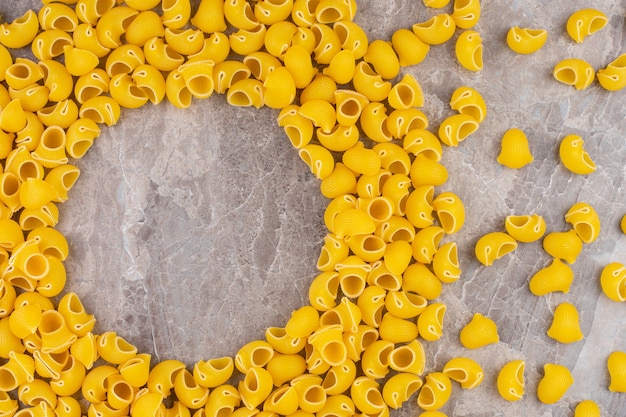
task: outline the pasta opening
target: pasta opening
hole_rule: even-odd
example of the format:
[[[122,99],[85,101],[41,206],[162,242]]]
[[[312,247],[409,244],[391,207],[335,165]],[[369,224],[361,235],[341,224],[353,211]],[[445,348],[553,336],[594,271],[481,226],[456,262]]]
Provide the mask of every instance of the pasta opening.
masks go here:
[[[341,278],[340,284],[342,292],[349,298],[354,298],[359,296],[363,291],[365,287],[365,282],[360,276],[356,275],[347,275]],[[341,324],[339,323],[331,323],[334,324]]]
[[[357,100],[353,99],[349,99],[342,103],[339,109],[339,112],[347,116],[351,117],[355,117],[359,115],[361,111],[361,105]]]
[[[414,92],[412,88],[406,85],[402,84],[397,84],[397,96],[402,104],[407,107],[411,105],[415,97]]]
[[[343,13],[335,7],[330,6],[326,8],[317,14],[317,18],[318,22],[323,23],[329,23],[338,21],[343,18]]]
[[[11,75],[12,77],[20,79],[25,80],[29,78],[31,74],[30,68],[26,65],[17,63],[9,67],[7,71],[7,75]]]
[[[555,78],[564,83],[571,85],[575,84],[577,80],[577,75],[575,71],[573,69],[569,68],[562,68],[557,71],[555,75]]]
[[[409,230],[405,229],[398,229],[391,234],[390,239],[391,242],[404,241],[410,242],[412,239],[412,235]]]
[[[235,91],[228,95],[228,100],[229,104],[236,106],[251,106],[253,103],[251,98],[245,92],[241,91]],[[191,100],[191,94],[187,92],[189,96],[189,103]],[[305,161],[310,167],[310,158],[309,161]]]
[[[40,324],[39,329],[41,333],[46,333],[48,334],[57,331],[63,327],[63,319],[61,315],[57,312],[46,314],[48,312],[44,312],[44,315]]]
[[[401,348],[396,350],[391,353],[390,362],[399,368],[406,368],[410,366],[415,360],[415,356],[413,352],[408,348]]]
[[[347,357],[347,351],[346,347],[342,342],[336,341],[330,341],[321,349],[321,354],[325,361],[332,366],[340,365],[344,362]]]
[[[28,178],[37,178],[40,170],[34,161],[24,161],[20,166],[18,172],[18,177],[24,181]]]
[[[134,394],[129,384],[124,381],[120,381],[113,386],[112,391],[118,398],[124,400],[131,401],[134,395]]]
[[[74,30],[75,28],[74,22],[69,18],[66,16],[59,16],[52,22],[51,23],[51,28],[61,30],[65,32],[70,32]]]
[[[593,17],[588,27],[589,31],[589,35],[593,34],[601,29],[605,26],[607,22],[606,18],[602,17]]]
[[[272,358],[273,354],[271,350],[263,348],[256,348],[252,354],[251,360],[252,362],[252,366],[256,366],[261,367],[265,365]]]
[[[30,277],[37,278],[42,278],[48,273],[49,269],[49,264],[46,257],[42,254],[33,254],[26,260],[25,267],[25,271]]]
[[[317,404],[324,402],[326,399],[326,395],[324,389],[320,386],[312,386],[305,392],[304,398],[308,403]]]
[[[44,147],[50,150],[58,150],[64,148],[66,139],[63,130],[59,128],[53,128],[49,129],[42,135],[41,142]]]
[[[244,379],[244,384],[247,389],[252,392],[257,391],[259,388],[259,381],[258,381],[256,373],[252,372],[249,372]]]
[[[478,127],[478,124],[473,122],[465,122],[460,125],[458,133],[458,137],[459,141],[461,141],[467,138],[468,136],[476,131]]]
[[[91,147],[94,142],[90,139],[80,140],[75,142],[71,145],[70,150],[71,155],[77,158],[80,158],[86,154],[86,153]]]
[[[6,196],[11,196],[16,194],[19,190],[19,180],[16,176],[10,175],[6,175],[2,177],[2,193]]]
[[[13,372],[3,367],[0,367],[0,388],[3,393],[10,391],[16,388],[18,384],[16,377]]]
[[[424,409],[424,406],[429,407],[434,405],[435,403],[435,396],[433,390],[429,386],[425,385],[426,386],[423,386],[418,396],[418,402]]]
[[[465,382],[468,380],[469,376],[467,371],[462,369],[449,369],[451,370],[446,370],[446,373],[450,379],[452,379],[460,383]]]
[[[380,391],[375,389],[370,389],[367,393],[366,398],[370,405],[372,405],[377,408],[381,408],[385,406],[385,404]]]

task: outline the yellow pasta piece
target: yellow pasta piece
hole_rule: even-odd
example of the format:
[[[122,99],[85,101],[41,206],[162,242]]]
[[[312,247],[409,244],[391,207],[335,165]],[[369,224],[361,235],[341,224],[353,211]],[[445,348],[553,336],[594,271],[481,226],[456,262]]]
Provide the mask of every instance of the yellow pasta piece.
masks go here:
[[[191,19],[192,24],[206,33],[222,32],[227,28],[224,16],[224,2],[219,0],[201,0],[195,15]]]
[[[57,309],[64,318],[71,331],[80,337],[84,336],[93,329],[95,322],[95,317],[85,311],[84,307],[77,294],[73,292],[69,292],[60,299]]]
[[[546,223],[542,216],[535,214],[530,215],[511,215],[506,217],[505,224],[506,232],[517,241],[522,242],[532,242],[540,239],[544,234],[546,230]]]
[[[597,239],[599,235],[601,226],[599,217],[596,211],[589,203],[580,202],[575,204],[569,209],[565,215],[565,221],[571,224],[576,232],[583,242],[588,244],[591,243]]]
[[[367,346],[363,352],[361,358],[361,366],[364,374],[373,379],[377,379],[382,378],[389,373],[389,356],[394,349],[394,345],[392,342],[384,340],[376,340]]]
[[[591,65],[582,59],[574,58],[570,58],[560,61],[554,68],[553,75],[556,80],[568,85],[574,86],[578,90],[584,90],[594,81],[595,71]]]
[[[598,81],[602,87],[609,91],[617,91],[626,87],[626,54],[621,54],[604,68],[599,69],[596,74]]]
[[[151,369],[147,383],[147,386],[150,392],[157,393],[164,398],[170,395],[171,391],[174,387],[174,379],[177,373],[186,368],[185,365],[181,362],[177,360],[170,360],[172,359],[162,361],[157,364]]]
[[[347,50],[341,50],[333,57],[328,66],[323,69],[323,74],[329,76],[338,84],[348,84],[352,80],[356,64],[353,51]]]
[[[420,389],[423,383],[422,379],[418,376],[410,373],[398,373],[390,378],[384,383],[382,391],[383,399],[388,406],[394,409],[398,409],[416,392]]]
[[[267,30],[264,41],[264,45],[267,52],[276,57],[280,57],[282,58],[291,45],[293,36],[294,36],[297,30],[297,26],[289,21],[279,21],[270,25]]]
[[[610,378],[609,391],[614,392],[626,392],[626,352],[618,351],[614,351],[609,356],[607,362],[607,369],[608,369]]]
[[[618,262],[612,262],[603,267],[600,278],[601,287],[604,294],[610,299],[617,302],[622,302],[626,301],[626,266]]]
[[[243,79],[233,83],[227,93],[227,102],[234,106],[245,106],[243,107],[253,106],[257,108],[263,107],[263,85],[260,81],[252,79]],[[191,103],[187,104],[187,106]]]
[[[457,27],[464,29],[469,29],[475,25],[480,18],[481,12],[480,0],[455,0],[453,10],[452,17]]]
[[[574,382],[574,380],[569,370],[563,365],[547,363],[549,364],[544,365],[544,374],[537,387],[537,396],[540,401],[545,404],[552,404],[558,401],[565,393]]]
[[[122,45],[121,35],[123,36],[131,23],[135,19],[139,13],[138,11],[126,6],[117,6],[106,11],[97,21],[95,25],[97,35],[99,40],[104,47],[112,49],[116,48]]]
[[[174,391],[179,401],[188,408],[196,409],[204,406],[208,399],[209,389],[198,384],[191,373],[185,369],[183,369],[177,373],[174,379]]]
[[[371,101],[382,101],[387,98],[392,88],[392,84],[388,81],[383,80],[382,76],[376,73],[369,64],[364,61],[362,61],[357,64],[353,78],[353,84],[356,91],[366,96],[367,99]]]
[[[506,131],[502,138],[501,145],[501,151],[497,158],[497,162],[512,169],[518,169],[527,165],[533,161],[533,156],[530,150],[527,138],[525,134],[521,129],[513,128]]]
[[[457,114],[450,116],[443,120],[438,130],[439,139],[446,145],[455,147],[478,129],[479,125],[476,119],[470,115],[462,114]]]
[[[441,372],[431,372],[425,376],[425,381],[417,397],[417,403],[419,407],[427,411],[436,411],[445,405],[451,396],[452,389],[452,385],[449,377]]]
[[[578,312],[575,306],[571,303],[563,302],[557,306],[554,312],[553,322],[547,332],[548,336],[562,343],[572,343],[582,340],[584,336],[580,328]]]
[[[342,332],[349,327],[350,323],[334,321],[336,317],[342,320],[351,313],[360,312],[355,304],[354,309],[343,316],[337,310],[333,311],[332,309],[323,314],[329,314],[329,319],[327,323],[324,322],[324,316],[322,316],[321,327],[308,337],[308,342],[318,354],[320,359],[326,364],[330,366],[334,366],[341,365],[347,358],[347,349],[343,341]]]
[[[341,365],[331,367],[321,383],[321,386],[328,397],[341,394],[350,388],[355,378],[357,370],[356,366],[352,360],[348,359]],[[324,406],[317,405],[314,407],[320,409]],[[294,385],[297,387],[301,383],[297,381]],[[318,384],[318,380],[313,380],[313,384]]]
[[[247,343],[237,353],[235,357],[234,363],[237,369],[242,373],[246,373],[252,367],[261,368],[265,366],[274,355],[274,349],[265,341],[258,340]]]
[[[575,42],[580,43],[584,40],[584,38],[602,29],[608,22],[607,16],[601,11],[594,9],[587,8],[585,9],[581,9],[573,13],[567,20],[566,27],[567,32]]]
[[[623,215],[620,222],[620,228],[622,232],[622,233],[626,234],[626,215]]]
[[[98,337],[97,347],[99,355],[108,362],[115,364],[121,364],[133,358],[137,353],[137,348],[118,335],[114,332],[105,332]]]
[[[388,312],[383,314],[381,322],[380,321],[379,331],[381,339],[390,341],[395,344],[400,343],[407,343],[415,339],[418,334],[418,329],[415,323],[411,321],[393,316],[391,313]]]
[[[16,49],[24,47],[32,43],[40,28],[37,14],[31,10],[27,10],[24,14],[11,22],[0,25],[0,43],[8,48]]]
[[[129,23],[125,33],[125,41],[129,44],[136,45],[142,47],[150,39],[156,37],[163,37],[165,34],[169,44],[171,39],[168,39],[160,16],[152,10],[143,10]]]
[[[389,356],[389,366],[394,370],[400,372],[408,372],[417,375],[421,375],[424,371],[426,359],[424,348],[418,340],[415,338],[407,344],[398,346],[392,350]]]
[[[340,42],[342,49],[351,50],[354,54],[356,60],[362,59],[368,49],[369,43],[367,35],[363,29],[356,23],[350,20],[341,20],[333,24],[333,30],[336,34]],[[312,0],[303,0],[305,2]]]
[[[360,118],[360,127],[368,138],[378,143],[383,143],[391,141],[392,139],[391,135],[387,129],[386,122],[387,116],[385,107],[382,103],[376,102],[369,102],[363,109]]]
[[[316,41],[313,51],[314,59],[318,64],[327,65],[331,62],[333,57],[341,50],[341,40],[333,29],[327,25],[319,23],[315,23],[310,26]]]
[[[455,51],[458,62],[466,69],[473,71],[481,71],[483,67],[482,39],[479,33],[473,30],[466,30],[460,34],[456,42]],[[474,1],[478,4],[478,0]]]
[[[295,378],[291,381],[291,386],[294,387],[298,396],[298,402],[301,410],[307,413],[315,413],[321,410],[325,405],[327,398],[327,393],[322,385],[322,381],[320,377],[312,375],[302,375]],[[327,379],[333,369],[333,368],[327,372]]]
[[[277,119],[278,125],[284,128],[284,130],[291,143],[296,149],[300,149],[305,146],[308,145],[313,137],[314,129],[313,122],[308,118],[302,115],[298,111],[299,107],[295,105],[290,105],[281,110]],[[320,140],[323,146],[331,150],[335,150],[325,145],[325,143]]]
[[[519,54],[531,54],[541,49],[547,40],[548,32],[544,29],[521,28],[516,26],[510,28],[507,34],[507,46],[515,52]]]
[[[199,385],[209,388],[214,388],[226,383],[233,373],[234,369],[234,360],[230,357],[221,357],[219,358],[215,358],[205,361],[199,361],[194,365],[193,372],[194,378]]]
[[[497,388],[499,393],[502,398],[510,402],[519,401],[523,396],[525,392],[525,382],[524,378],[525,362],[522,360],[514,360],[505,364],[499,371],[497,379]]]
[[[300,338],[307,337],[319,327],[319,314],[317,310],[310,306],[305,306],[292,312],[291,316],[285,327],[286,334],[294,338]]]
[[[600,409],[594,401],[590,400],[583,400],[577,404],[574,413],[574,417],[600,417]]]
[[[574,277],[573,271],[568,265],[557,258],[554,258],[549,266],[543,268],[533,275],[530,280],[529,285],[530,290],[534,295],[539,296],[545,295],[551,292],[560,291],[567,294],[573,281]]]
[[[301,105],[313,100],[322,100],[334,105],[335,101],[334,98],[334,94],[337,89],[337,84],[333,79],[325,75],[318,73],[308,86],[303,89],[300,95],[300,101]]]
[[[391,41],[394,49],[398,56],[399,64],[402,66],[406,66],[417,65],[425,59],[430,49],[430,45],[424,42],[410,30],[406,29],[399,29],[393,33]]]
[[[39,332],[41,336],[42,344],[41,353],[59,353],[66,350],[76,341],[77,337],[68,327],[62,315],[55,310],[46,310],[43,314],[39,328]]]
[[[437,302],[429,304],[418,316],[417,323],[419,332],[419,336],[428,341],[433,341],[438,340],[442,337],[443,321],[447,308],[445,304]]]
[[[191,14],[191,6],[189,0],[166,0],[162,2],[162,11],[161,18],[165,27],[172,29],[179,29],[186,25],[190,18]]]
[[[431,45],[438,45],[447,42],[454,34],[456,27],[455,21],[450,14],[439,14],[426,21],[412,25],[412,30],[419,39],[425,43]]]
[[[571,134],[564,137],[561,142],[559,148],[559,154],[561,161],[566,168],[572,172],[581,175],[589,174],[595,172],[596,166],[594,162],[588,153],[584,148],[584,140],[579,135]]]
[[[357,5],[356,0],[344,0],[340,2],[337,2],[333,0],[321,0],[319,4],[317,5],[315,14],[317,22],[329,24],[344,20],[352,20],[356,13]]]
[[[263,85],[265,89],[264,96],[264,104],[271,108],[281,109],[291,104],[296,99],[296,85],[294,79],[286,67],[279,67],[270,73],[266,78]]]
[[[494,261],[499,259],[517,248],[517,243],[515,239],[506,233],[500,232],[491,232],[481,237],[477,242],[475,246],[475,253],[476,257],[484,266],[488,266],[492,265]]]
[[[551,232],[546,235],[543,240],[543,248],[551,256],[565,260],[568,264],[573,264],[582,250],[582,241],[574,229],[572,229],[566,232]]]
[[[484,372],[479,363],[467,357],[456,357],[447,362],[442,371],[446,375],[452,380],[457,382],[465,389],[473,389],[482,383],[484,378]]]
[[[260,22],[265,24],[270,25],[280,21],[284,21],[291,13],[293,2],[293,0],[261,0],[254,6],[254,14]]]
[[[107,402],[110,407],[116,410],[122,410],[125,408],[129,407],[135,396],[135,388],[130,385],[120,374],[110,375],[106,382],[107,388]]]
[[[366,376],[365,376],[355,378],[350,390],[350,395],[356,407],[363,412],[367,414],[374,415],[382,412],[388,408],[379,389],[379,384],[374,380]]]
[[[461,331],[459,337],[463,346],[468,349],[476,349],[491,344],[499,342],[499,338],[497,326],[495,322],[489,318],[479,313],[474,313],[471,321],[464,326]]]
[[[119,365],[118,369],[121,375],[131,386],[139,388],[147,383],[150,371],[150,364],[151,354],[137,354],[136,356]]]
[[[481,94],[476,90],[468,86],[460,86],[453,93],[450,100],[450,105],[451,109],[455,110],[462,114],[473,117],[478,123],[481,123],[487,115],[487,108],[484,100]]]
[[[366,54],[363,57],[364,61],[368,63],[373,67],[375,72],[380,75],[386,80],[394,78],[399,72],[400,66],[398,58],[391,44],[391,43],[380,40],[375,40],[369,44]]]
[[[400,81],[393,86],[387,98],[389,105],[395,109],[400,109],[405,110],[414,107],[419,107],[423,106],[424,102],[423,92],[421,87],[415,78],[410,74],[406,74]]]
[[[405,201],[406,209],[406,218],[417,228],[424,228],[434,224],[433,209],[434,185],[421,185],[413,190],[408,196]]]

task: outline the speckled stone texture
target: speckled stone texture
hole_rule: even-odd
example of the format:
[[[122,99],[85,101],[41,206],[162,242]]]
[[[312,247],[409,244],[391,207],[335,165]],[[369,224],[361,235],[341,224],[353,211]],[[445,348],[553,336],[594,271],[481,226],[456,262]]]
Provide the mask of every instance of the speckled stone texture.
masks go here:
[[[598,401],[605,417],[620,417],[626,413],[626,394],[609,393],[606,360],[611,351],[626,350],[626,305],[610,301],[600,292],[599,273],[608,262],[626,262],[626,237],[619,231],[619,220],[626,212],[626,92],[605,92],[597,82],[583,92],[559,83],[551,76],[554,65],[567,57],[583,58],[599,69],[624,52],[626,4],[621,0],[600,0],[587,4],[562,0],[484,0],[478,29],[484,41],[484,71],[474,74],[459,67],[454,56],[454,41],[432,48],[425,62],[402,71],[414,75],[423,87],[426,103],[423,109],[434,132],[443,118],[453,113],[447,104],[454,89],[467,84],[484,94],[489,114],[479,130],[456,148],[445,148],[443,161],[449,172],[449,182],[436,190],[456,192],[466,204],[467,221],[460,233],[444,238],[458,242],[463,275],[459,282],[446,286],[440,301],[447,303],[444,334],[439,342],[425,343],[428,372],[438,370],[452,357],[462,355],[478,360],[486,371],[483,385],[467,392],[454,385],[454,395],[442,411],[453,417],[520,416],[572,416],[575,404],[584,398]],[[263,336],[266,326],[283,326],[292,311],[307,302],[308,285],[316,274],[315,264],[325,232],[322,215],[328,201],[319,194],[318,184],[276,123],[277,110],[228,107],[223,96],[214,96],[181,111],[166,103],[137,110],[124,110],[117,126],[106,128],[86,157],[75,163],[83,170],[69,201],[62,205],[60,229],[69,238],[68,289],[78,293],[89,311],[97,314],[97,332],[113,330],[159,360],[177,358],[191,365],[197,360],[233,354],[246,342]],[[549,232],[568,230],[563,214],[577,201],[591,203],[603,222],[599,240],[585,247],[572,268],[576,277],[569,293],[534,297],[527,288],[530,277],[551,261],[538,242],[523,245],[490,267],[483,267],[473,256],[474,243],[486,232],[503,231],[506,215],[538,213],[545,218]],[[359,0],[357,21],[371,38],[388,40],[395,30],[427,19],[439,11],[426,9],[420,0]],[[534,394],[546,362],[563,364],[571,370],[576,382],[559,403],[543,406]],[[526,131],[535,161],[521,170],[507,169],[496,162],[502,134],[512,126]],[[545,335],[556,306],[566,300],[578,307],[584,340],[570,345],[559,344]],[[572,175],[558,160],[558,141],[571,132],[583,136],[587,150],[599,168],[589,176]],[[499,325],[500,343],[473,351],[465,350],[457,336],[475,311],[490,317]],[[582,6],[599,8],[609,16],[608,26],[577,45],[565,34],[566,17]],[[526,360],[526,395],[521,401],[509,404],[499,397],[494,381],[501,366],[512,359]],[[506,32],[512,26],[548,29],[548,44],[531,56],[516,55],[505,44]],[[31,7],[39,7],[37,1],[3,1],[0,8],[8,21]],[[419,412],[414,399],[391,416],[416,416]]]

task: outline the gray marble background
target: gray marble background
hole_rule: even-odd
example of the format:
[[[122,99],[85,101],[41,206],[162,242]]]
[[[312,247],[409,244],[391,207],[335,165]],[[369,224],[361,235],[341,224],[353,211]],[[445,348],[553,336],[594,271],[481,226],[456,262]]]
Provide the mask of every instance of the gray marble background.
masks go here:
[[[564,58],[579,57],[600,69],[624,51],[626,4],[623,0],[584,2],[533,0],[483,0],[483,15],[476,29],[483,35],[485,69],[473,74],[456,64],[453,42],[432,48],[425,62],[402,71],[416,76],[426,95],[425,111],[434,129],[451,111],[448,104],[453,89],[464,84],[480,90],[488,104],[488,116],[478,131],[457,148],[445,148],[443,161],[450,172],[449,181],[437,191],[455,191],[467,205],[466,226],[453,238],[459,245],[463,275],[459,282],[445,287],[441,300],[448,305],[443,339],[426,345],[429,371],[438,370],[452,357],[464,354],[480,362],[487,373],[483,385],[468,392],[455,386],[454,395],[442,411],[457,417],[510,416],[571,416],[576,403],[589,397],[601,405],[603,416],[617,417],[626,415],[626,394],[608,392],[607,354],[626,349],[626,305],[610,301],[600,292],[599,273],[608,262],[626,262],[626,238],[619,229],[619,220],[626,212],[626,90],[608,93],[596,83],[583,92],[556,82],[550,75],[555,64]],[[233,354],[246,342],[262,336],[266,326],[283,326],[292,310],[307,302],[308,285],[316,273],[315,263],[325,232],[322,217],[327,200],[318,193],[319,186],[275,122],[277,111],[228,107],[223,96],[214,96],[181,111],[167,104],[124,112],[118,125],[105,130],[87,156],[76,163],[83,173],[62,209],[59,227],[69,239],[68,290],[77,291],[87,308],[98,316],[97,332],[113,330],[159,360],[177,358],[191,365],[197,360]],[[545,217],[549,231],[565,231],[564,212],[577,201],[592,203],[602,218],[601,238],[585,248],[572,268],[576,277],[570,293],[536,297],[528,291],[528,278],[551,261],[538,242],[524,245],[486,269],[473,256],[473,245],[482,234],[503,229],[506,215],[536,213]],[[429,18],[435,13],[417,0],[360,0],[357,21],[373,39],[388,39],[395,30]],[[534,393],[546,362],[562,363],[571,370],[576,382],[560,402],[550,406],[539,403]],[[555,307],[564,300],[577,305],[585,340],[569,345],[559,344],[545,335]],[[501,135],[512,126],[526,131],[535,161],[521,170],[511,170],[496,163]],[[572,175],[558,160],[559,139],[570,133],[580,134],[599,169],[589,176]],[[498,324],[501,342],[472,352],[463,349],[457,335],[475,311],[491,317]],[[609,26],[577,45],[565,33],[566,17],[581,7],[596,7],[609,15]],[[498,395],[494,381],[502,364],[514,359],[526,360],[526,396],[517,403],[506,403]],[[532,56],[516,55],[504,44],[508,28],[516,26],[548,29],[548,43]],[[0,9],[7,21],[40,4],[34,0],[0,1]],[[394,416],[414,416],[419,412],[413,400]]]

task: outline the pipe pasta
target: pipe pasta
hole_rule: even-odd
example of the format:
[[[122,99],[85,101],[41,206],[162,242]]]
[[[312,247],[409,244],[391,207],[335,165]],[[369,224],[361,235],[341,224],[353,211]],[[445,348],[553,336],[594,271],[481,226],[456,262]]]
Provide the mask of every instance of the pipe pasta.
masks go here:
[[[231,377],[235,367],[233,359],[229,357],[223,357],[219,358],[215,358],[205,361],[199,361],[194,365],[193,372],[193,376],[197,383],[202,386],[208,388],[214,388],[226,383]]]
[[[497,158],[497,162],[507,167],[514,169],[519,169],[531,163],[534,159],[529,147],[528,140],[525,134],[521,129],[513,128],[506,131],[503,136],[501,142],[501,150]]]
[[[471,71],[481,71],[483,67],[482,42],[482,38],[478,32],[471,30],[467,30],[462,32],[457,39],[455,47],[455,51],[457,59],[461,66]]]
[[[80,49],[87,50],[95,55],[99,58],[103,58],[109,53],[110,49],[102,45],[99,40],[96,31],[94,27],[88,23],[82,23],[75,29],[72,35],[72,39],[75,47]]]
[[[473,117],[478,123],[481,123],[487,115],[487,108],[484,100],[481,94],[476,90],[468,86],[461,86],[454,91],[450,100],[450,108],[459,112],[459,113]]]
[[[321,386],[328,397],[341,394],[350,388],[355,378],[357,371],[356,366],[352,360],[347,359],[343,364],[331,367],[326,374],[321,384]],[[293,385],[298,388],[301,382],[297,382]],[[312,381],[317,384],[317,380]]]
[[[416,154],[411,145],[416,145],[418,144],[409,143],[409,141],[406,137],[410,132],[422,130],[428,128],[428,120],[426,115],[421,110],[414,108],[409,108],[407,109],[396,109],[392,111],[387,119],[387,128],[394,138],[404,139],[403,148],[408,152]]]
[[[455,147],[478,129],[479,125],[476,119],[470,115],[462,114],[457,114],[450,116],[443,120],[438,130],[439,138],[446,145]]]
[[[553,75],[556,80],[565,84],[573,86],[578,90],[584,90],[594,81],[595,71],[591,65],[582,59],[574,58],[566,59],[559,62],[554,68]]]
[[[604,68],[598,69],[596,76],[601,86],[609,91],[617,91],[626,87],[626,54],[621,54]]]
[[[394,409],[398,409],[416,392],[420,389],[423,383],[422,379],[418,376],[410,373],[400,373],[391,377],[384,383],[382,391],[383,399],[388,406]]]
[[[430,49],[430,45],[424,42],[414,33],[410,30],[406,29],[399,29],[392,34],[391,42],[398,57],[399,64],[404,67],[405,66],[417,65],[425,59]]]
[[[426,359],[424,349],[421,343],[414,337],[409,343],[394,348],[389,355],[389,366],[394,370],[400,372],[408,372],[417,375],[421,375],[424,371]]]
[[[543,240],[543,247],[545,251],[553,257],[562,259],[572,265],[582,250],[583,243],[582,241],[574,229],[572,229],[566,232],[551,232],[546,235]]]
[[[547,40],[548,32],[544,29],[521,28],[516,26],[515,27],[511,27],[507,33],[507,44],[511,50],[519,54],[531,54],[542,48]]]
[[[550,327],[547,331],[548,336],[562,343],[572,343],[582,340],[584,336],[580,328],[578,311],[572,303],[563,302],[556,307],[552,323]]]
[[[379,384],[374,380],[366,376],[364,376],[355,378],[350,390],[350,395],[356,407],[363,412],[370,415],[379,413],[387,407],[383,399],[382,394],[379,389]]]
[[[417,400],[418,406],[427,411],[434,411],[439,409],[445,405],[451,396],[452,388],[450,378],[442,372],[431,372],[425,376],[425,381],[418,395]]]
[[[160,37],[167,35],[160,16],[156,13],[150,10],[140,11],[140,12],[128,25],[125,34],[125,41],[129,44],[141,47],[150,39],[156,37]]]
[[[469,358],[463,357],[456,357],[447,362],[442,371],[446,375],[452,380],[457,382],[465,389],[473,389],[482,383],[484,378],[484,373],[482,368],[479,363]]]
[[[600,417],[600,409],[596,403],[591,400],[583,400],[577,404],[574,413],[574,417]]]
[[[188,23],[191,15],[191,6],[189,0],[166,0],[162,2],[162,11],[161,18],[165,27],[172,29],[180,29]],[[225,8],[226,10],[226,3]]]
[[[626,267],[622,264],[618,262],[612,262],[603,267],[600,277],[600,282],[603,293],[610,299],[617,302],[622,302],[626,301]]]
[[[39,20],[42,30],[58,29],[67,32],[73,32],[78,24],[78,18],[73,9],[66,5],[58,3],[51,3],[45,5],[39,10],[38,15]]]
[[[575,204],[569,209],[565,215],[565,221],[571,224],[574,229],[583,242],[587,244],[591,243],[597,239],[599,235],[601,226],[599,217],[596,211],[589,203],[580,202]]]
[[[21,16],[8,23],[3,23],[0,27],[0,43],[8,48],[16,49],[24,47],[32,43],[40,28],[37,14],[33,10],[28,10]]]
[[[607,360],[607,367],[610,379],[609,391],[614,392],[626,392],[626,353],[621,351],[614,351],[609,356]]]
[[[369,41],[366,33],[360,26],[350,20],[343,20],[333,23],[333,30],[336,34],[340,42],[342,49],[351,50],[354,54],[355,59],[358,60],[364,57],[368,49]]]
[[[517,243],[515,239],[506,233],[500,232],[491,232],[481,237],[477,242],[475,246],[475,253],[476,257],[484,266],[488,266],[492,265],[494,261],[499,259],[517,248]]]
[[[525,362],[522,360],[514,360],[505,364],[500,370],[497,377],[497,388],[499,393],[502,398],[510,402],[519,401],[523,396],[525,392],[525,382],[524,378]]]
[[[414,107],[420,107],[424,105],[424,98],[422,89],[417,80],[410,74],[406,74],[398,83],[393,86],[387,98],[389,104],[392,108],[405,110]]]
[[[516,240],[520,242],[531,242],[539,240],[544,235],[546,228],[546,223],[542,216],[535,214],[530,215],[511,215],[506,217],[505,222],[505,228],[507,233]]]
[[[146,62],[161,71],[172,71],[178,68],[185,60],[183,56],[177,52],[161,38],[156,37],[147,41],[143,47]]]
[[[429,45],[438,45],[447,42],[454,34],[456,27],[455,21],[450,14],[439,14],[426,21],[412,25],[412,29],[416,36],[423,42]]]
[[[578,10],[569,16],[566,25],[567,32],[576,43],[580,43],[588,36],[602,29],[608,22],[607,16],[601,11],[594,9],[587,8]]]
[[[551,264],[543,268],[533,275],[529,282],[529,288],[532,293],[537,296],[541,296],[553,292],[560,291],[566,294],[568,293],[574,278],[574,274],[571,268],[565,263],[558,258],[553,258]]]
[[[588,153],[584,148],[584,140],[579,135],[571,134],[563,138],[559,146],[559,154],[561,161],[566,168],[572,172],[581,175],[589,174],[595,172],[596,166],[594,162]]]
[[[558,401],[565,393],[574,382],[574,380],[569,370],[563,365],[547,363],[549,364],[544,365],[544,374],[537,387],[537,396],[540,401],[545,404],[552,404]]]
[[[445,304],[437,302],[428,305],[420,314],[417,319],[419,334],[424,340],[431,341],[435,341],[440,339],[442,335],[443,323],[447,308]]]
[[[454,3],[452,17],[457,27],[464,29],[469,29],[475,25],[479,21],[481,13],[481,6],[479,0],[455,0]]]
[[[463,346],[468,349],[477,349],[486,345],[499,342],[498,330],[494,321],[487,317],[479,313],[474,313],[471,321],[464,326],[461,331],[459,337]]]

